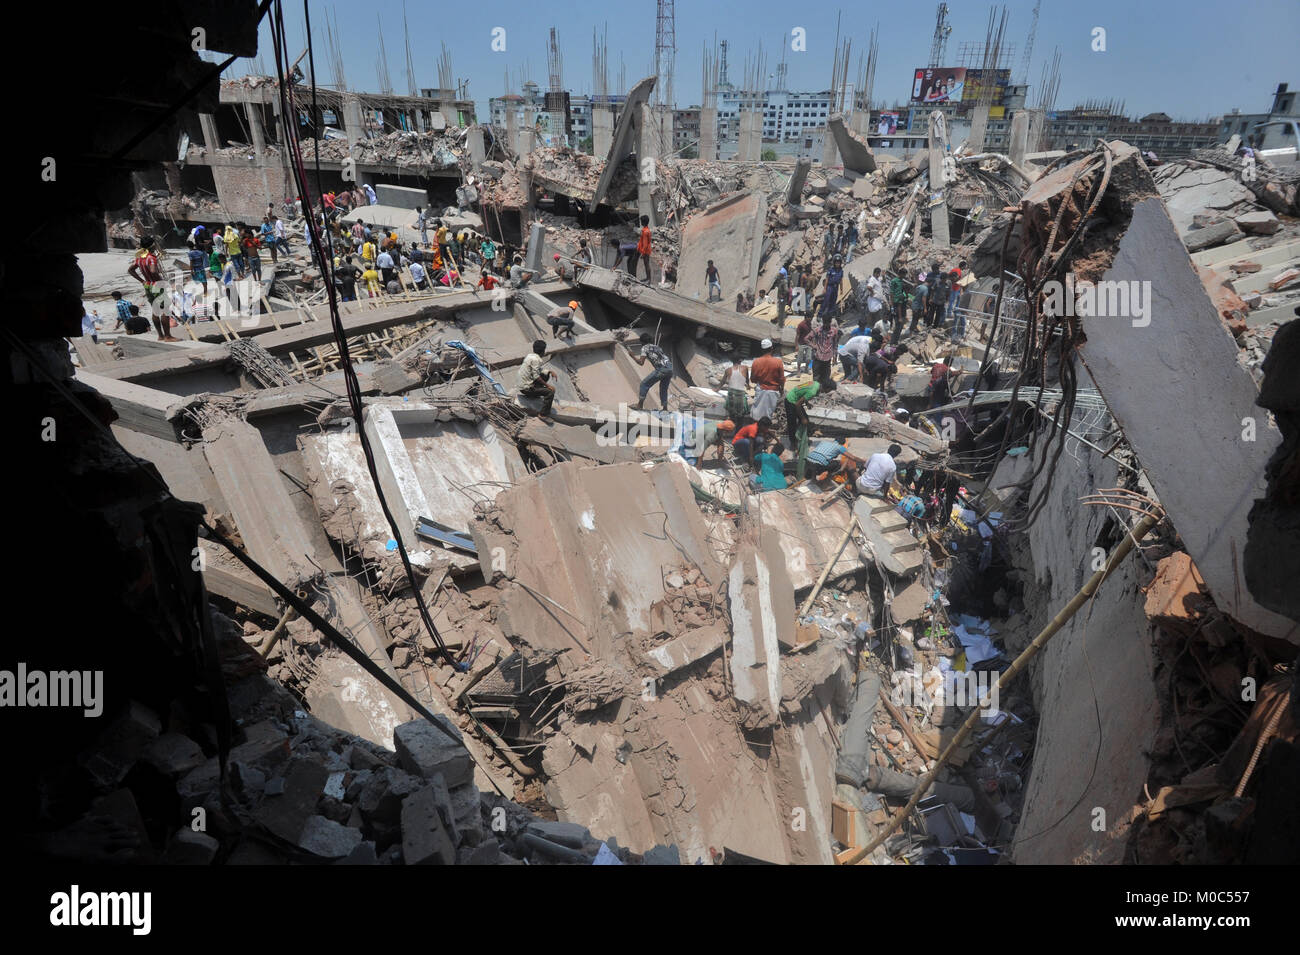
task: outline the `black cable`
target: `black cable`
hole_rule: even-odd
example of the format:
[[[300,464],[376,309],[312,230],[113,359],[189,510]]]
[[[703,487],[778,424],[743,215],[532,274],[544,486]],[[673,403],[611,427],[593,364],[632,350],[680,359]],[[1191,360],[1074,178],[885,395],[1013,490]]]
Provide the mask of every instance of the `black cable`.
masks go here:
[[[274,0],[275,9],[271,24],[286,143],[296,183],[306,211],[309,241],[318,259],[326,287],[329,312],[350,408],[376,496],[397,546],[397,551],[423,623],[444,661],[458,671],[463,672],[469,668],[454,658],[434,624],[422,594],[415,582],[415,574],[402,539],[398,524],[387,501],[379,479],[376,460],[369,438],[361,424],[365,418],[361,391],[349,352],[347,338],[338,307],[337,292],[333,280],[332,256],[327,262],[316,217],[308,201],[309,191],[296,125],[289,122],[291,102],[285,68],[289,56],[285,40],[282,0]],[[309,62],[314,62],[308,2],[304,0],[305,28]],[[318,147],[316,154],[317,187],[323,208],[323,191]],[[314,65],[312,71],[313,109],[318,102],[315,90]]]

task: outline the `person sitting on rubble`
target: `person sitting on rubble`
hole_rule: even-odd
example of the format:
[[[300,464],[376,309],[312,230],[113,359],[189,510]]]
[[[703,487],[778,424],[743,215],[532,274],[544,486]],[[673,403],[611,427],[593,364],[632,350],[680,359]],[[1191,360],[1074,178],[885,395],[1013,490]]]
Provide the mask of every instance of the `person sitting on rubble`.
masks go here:
[[[554,338],[564,337],[570,340],[574,339],[575,314],[581,306],[574,300],[569,302],[567,307],[558,306],[549,311],[546,317],[547,322],[552,328]]]
[[[764,452],[755,455],[754,462],[756,473],[750,476],[751,487],[757,492],[772,490],[781,490],[789,487],[781,456],[785,449],[779,441],[773,441]]]
[[[733,450],[740,461],[752,469],[756,454],[760,447],[764,446],[771,438],[772,423],[770,418],[763,417],[738,429],[732,439]]]
[[[556,387],[548,382],[557,379],[554,370],[543,370],[543,357],[546,353],[547,346],[545,341],[540,339],[533,342],[532,353],[526,356],[520,366],[518,393],[521,398],[539,398],[543,401],[539,417],[550,418]]]
[[[150,322],[141,315],[139,306],[132,304],[128,305],[129,316],[125,323],[125,330],[128,335],[137,335],[147,333],[150,328]]]
[[[670,260],[663,268],[661,275],[660,288],[673,288],[677,281],[677,269],[675,260]]]
[[[381,294],[380,275],[372,263],[367,262],[363,264],[364,269],[361,277],[365,281],[369,298],[373,298],[377,297]]]
[[[876,497],[887,497],[897,471],[896,461],[903,451],[897,443],[891,443],[886,451],[874,454],[867,460],[866,465],[856,483],[856,487],[861,494]]]

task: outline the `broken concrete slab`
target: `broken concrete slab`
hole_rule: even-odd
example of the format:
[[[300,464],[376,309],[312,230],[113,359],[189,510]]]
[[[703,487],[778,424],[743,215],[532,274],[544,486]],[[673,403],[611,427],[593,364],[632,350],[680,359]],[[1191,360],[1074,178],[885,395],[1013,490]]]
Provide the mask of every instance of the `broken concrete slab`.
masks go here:
[[[873,173],[876,168],[875,158],[866,140],[861,135],[849,129],[845,122],[844,113],[834,113],[827,119],[827,126],[834,138],[834,142],[843,161],[844,169],[864,174]]]
[[[1183,234],[1183,242],[1188,252],[1196,252],[1231,242],[1242,235],[1242,231],[1232,219],[1226,219],[1201,228],[1191,230]]]
[[[362,833],[358,829],[343,825],[320,815],[313,815],[307,819],[299,836],[298,843],[299,848],[321,858],[338,859],[348,856],[362,841]]]
[[[708,287],[705,275],[708,261],[713,261],[724,287],[731,291],[725,298],[734,298],[734,292],[742,289],[755,290],[763,248],[767,211],[766,195],[756,190],[727,197],[690,216],[682,226],[677,293],[701,303],[708,298]]]
[[[1281,223],[1271,211],[1265,210],[1260,210],[1236,216],[1233,220],[1243,232],[1253,235],[1273,235],[1281,229]]]
[[[642,109],[654,87],[656,77],[647,77],[636,84],[629,92],[620,112],[610,147],[600,179],[593,193],[592,204],[597,205],[604,201],[618,169],[638,146],[636,135],[641,124]]]
[[[728,594],[732,623],[732,649],[730,664],[733,692],[740,714],[742,726],[750,730],[773,725],[779,720],[781,693],[780,643],[793,644],[795,608],[792,589],[785,574],[785,562],[776,534],[768,534],[759,542],[754,535],[740,542],[729,576]]]
[[[1161,201],[1151,197],[1154,186],[1134,147],[1115,142],[1111,188],[1123,189],[1132,214],[1110,267],[1098,278],[1108,282],[1158,282],[1153,301],[1172,304],[1153,310],[1146,325],[1113,319],[1085,321],[1088,338],[1081,350],[1084,363],[1150,478],[1160,500],[1221,609],[1259,632],[1300,642],[1296,624],[1260,606],[1251,598],[1242,574],[1240,551],[1247,539],[1249,506],[1264,492],[1266,463],[1281,439],[1277,431],[1255,408],[1257,390],[1250,373],[1237,362],[1237,346],[1222,324]],[[1033,185],[1022,200],[1031,210],[1027,228],[1051,214],[1069,187],[1077,167],[1070,165]],[[1197,448],[1200,461],[1216,463],[1216,479],[1207,481],[1203,473],[1187,469],[1189,447]],[[1151,408],[1166,407],[1172,395],[1178,395],[1179,416],[1152,416]],[[1253,440],[1243,441],[1243,421],[1254,422]],[[1165,358],[1153,365],[1149,357],[1157,352]]]

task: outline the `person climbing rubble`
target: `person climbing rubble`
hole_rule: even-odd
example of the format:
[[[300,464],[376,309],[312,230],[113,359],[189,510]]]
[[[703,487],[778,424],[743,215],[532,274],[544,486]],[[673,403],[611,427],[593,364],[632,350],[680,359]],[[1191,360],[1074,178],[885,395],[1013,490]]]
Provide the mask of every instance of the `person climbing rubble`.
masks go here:
[[[664,410],[668,410],[668,399],[669,387],[674,371],[672,361],[664,349],[654,342],[653,337],[648,333],[642,333],[639,340],[641,345],[639,353],[631,356],[638,365],[643,365],[649,360],[654,369],[639,385],[639,397],[634,407],[640,411],[651,387],[657,383],[659,387],[660,406]]]
[[[580,303],[573,299],[566,306],[558,306],[549,311],[546,317],[547,322],[552,328],[554,338],[565,338],[571,341],[575,338],[575,314],[580,308]]]

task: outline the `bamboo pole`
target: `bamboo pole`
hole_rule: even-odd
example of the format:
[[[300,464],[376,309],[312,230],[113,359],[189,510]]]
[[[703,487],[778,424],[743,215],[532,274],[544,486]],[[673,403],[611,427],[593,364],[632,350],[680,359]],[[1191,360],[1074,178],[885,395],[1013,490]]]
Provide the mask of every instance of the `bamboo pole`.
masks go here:
[[[1135,546],[1159,521],[1159,515],[1147,514],[1114,550],[1105,567],[1095,573],[1055,617],[1047,625],[1002,675],[997,684],[998,691],[1005,690],[1051,639],[1076,613]],[[940,755],[934,766],[918,784],[908,803],[870,843],[845,855],[840,864],[847,865],[857,864],[882,844],[910,814],[935,781],[940,770],[972,732],[979,719],[984,701],[974,707],[961,727]]]
[[[801,618],[807,615],[815,599],[820,592],[832,568],[839,560],[852,534],[857,519],[850,506],[850,517],[838,546],[833,557],[828,561],[815,585],[809,594],[797,615]]]

